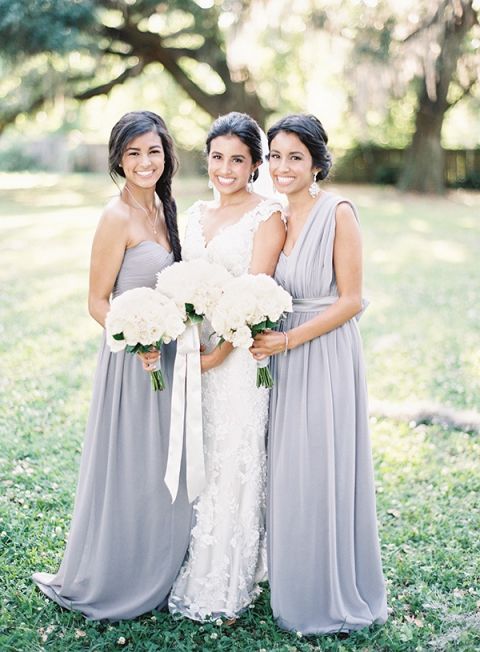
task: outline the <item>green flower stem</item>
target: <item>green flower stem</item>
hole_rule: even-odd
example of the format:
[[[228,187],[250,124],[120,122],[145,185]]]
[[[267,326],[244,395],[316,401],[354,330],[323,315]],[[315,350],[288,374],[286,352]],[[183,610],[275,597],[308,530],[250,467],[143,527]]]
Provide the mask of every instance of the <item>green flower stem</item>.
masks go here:
[[[154,391],[160,391],[164,390],[166,386],[165,383],[162,372],[161,370],[158,370],[150,372],[151,376],[152,388],[153,386]]]
[[[273,380],[272,376],[268,367],[263,367],[261,368],[257,368],[257,378],[256,383],[257,387],[261,387],[272,388],[273,386]]]

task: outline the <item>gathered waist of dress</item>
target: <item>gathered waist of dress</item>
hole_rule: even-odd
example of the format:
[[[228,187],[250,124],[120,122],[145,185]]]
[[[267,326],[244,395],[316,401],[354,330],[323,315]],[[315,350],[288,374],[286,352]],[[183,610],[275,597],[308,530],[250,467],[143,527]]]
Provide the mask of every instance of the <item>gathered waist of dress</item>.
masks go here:
[[[321,312],[336,302],[340,298],[337,296],[324,296],[326,297],[314,298],[293,298],[292,303],[293,313]],[[362,310],[354,317],[358,321],[369,304],[368,300],[364,298],[362,301]]]
[[[292,301],[293,313],[301,312],[314,312],[321,311],[334,303],[338,300],[339,296],[324,296],[326,297],[314,298],[293,298]]]

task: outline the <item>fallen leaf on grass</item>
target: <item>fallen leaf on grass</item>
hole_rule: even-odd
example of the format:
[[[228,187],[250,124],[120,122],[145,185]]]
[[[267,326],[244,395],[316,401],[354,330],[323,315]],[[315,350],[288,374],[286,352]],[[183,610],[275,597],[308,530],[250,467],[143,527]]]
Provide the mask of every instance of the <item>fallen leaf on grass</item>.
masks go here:
[[[407,622],[415,624],[417,627],[421,627],[425,626],[423,620],[411,614],[406,614],[405,619]]]

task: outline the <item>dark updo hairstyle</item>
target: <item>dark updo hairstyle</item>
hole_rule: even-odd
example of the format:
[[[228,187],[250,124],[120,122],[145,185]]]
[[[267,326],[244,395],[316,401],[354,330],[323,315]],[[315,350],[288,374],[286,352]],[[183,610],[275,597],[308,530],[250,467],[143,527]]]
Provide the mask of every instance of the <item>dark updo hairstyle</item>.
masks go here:
[[[269,146],[278,133],[283,132],[292,133],[296,135],[309,151],[313,161],[313,167],[320,169],[315,178],[316,181],[322,180],[326,178],[332,166],[332,156],[327,148],[328,138],[326,131],[318,118],[310,114],[293,114],[285,117],[276,122],[267,132],[267,137]]]
[[[156,185],[156,192],[163,204],[166,226],[175,261],[181,260],[181,249],[178,231],[177,218],[177,207],[171,191],[172,178],[178,168],[178,162],[175,154],[173,141],[162,118],[153,112],[147,111],[134,111],[126,114],[115,124],[111,132],[109,142],[109,173],[115,183],[118,176],[125,178],[124,172],[120,164],[123,155],[129,143],[137,137],[149,132],[155,132],[161,138],[164,154],[164,170]]]
[[[206,140],[206,154],[210,154],[210,145],[212,140],[221,136],[236,135],[249,149],[253,164],[262,163],[263,157],[260,128],[255,120],[247,114],[238,112],[231,112],[216,119],[209,130]],[[254,182],[258,177],[259,172],[258,168],[254,172],[253,178]]]

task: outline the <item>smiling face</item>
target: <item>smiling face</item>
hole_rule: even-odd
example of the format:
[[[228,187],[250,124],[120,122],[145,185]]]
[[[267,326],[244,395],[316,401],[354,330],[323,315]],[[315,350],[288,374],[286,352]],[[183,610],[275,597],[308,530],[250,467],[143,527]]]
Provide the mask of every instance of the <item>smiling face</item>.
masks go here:
[[[208,174],[213,184],[220,194],[233,194],[239,191],[245,191],[251,174],[255,170],[257,166],[252,163],[252,157],[248,146],[235,135],[223,135],[212,139],[210,143],[210,149],[208,155]]]
[[[307,193],[313,179],[313,172],[318,170],[314,169],[312,157],[308,149],[294,133],[281,131],[272,140],[270,144],[269,165],[270,172],[276,189],[280,192],[290,196]]]
[[[134,138],[127,145],[122,155],[121,162],[125,177],[130,184],[138,186],[145,189],[153,187],[163,174],[165,163],[164,151],[160,137],[156,132],[151,131]]]

